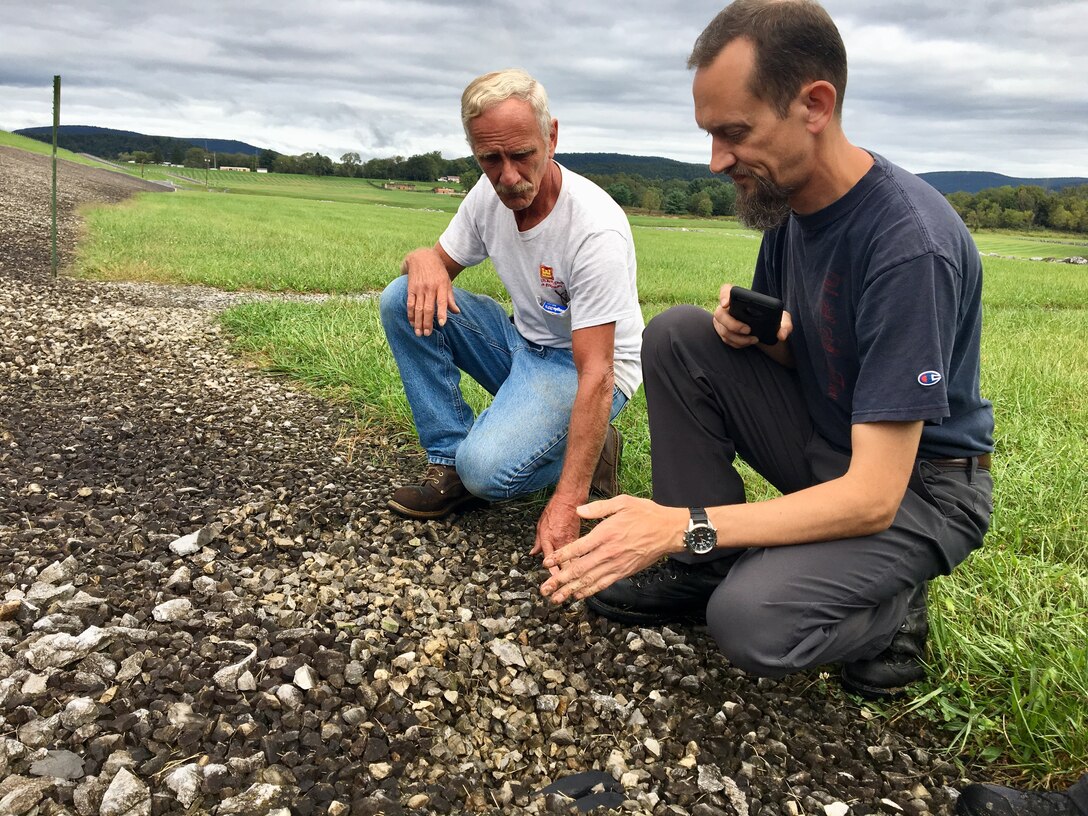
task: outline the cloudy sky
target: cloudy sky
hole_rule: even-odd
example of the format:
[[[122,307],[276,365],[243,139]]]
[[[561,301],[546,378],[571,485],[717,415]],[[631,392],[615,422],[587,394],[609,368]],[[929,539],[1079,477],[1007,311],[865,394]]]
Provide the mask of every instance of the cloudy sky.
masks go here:
[[[295,3],[240,0],[94,0],[0,0],[0,129],[51,125],[51,76],[63,75],[62,121],[182,137],[232,138],[291,154],[316,151],[337,159],[350,149],[367,158],[440,150],[446,158],[468,155],[459,123],[459,92],[475,75],[501,67],[523,66],[544,83],[560,126],[560,152],[618,152],[706,162],[710,141],[694,126],[686,57],[697,35],[723,4],[723,0],[537,0],[309,0]],[[844,115],[848,137],[915,172],[967,169],[1030,177],[1088,176],[1088,53],[1082,37],[1088,22],[1088,0],[825,0],[845,39],[851,66]]]

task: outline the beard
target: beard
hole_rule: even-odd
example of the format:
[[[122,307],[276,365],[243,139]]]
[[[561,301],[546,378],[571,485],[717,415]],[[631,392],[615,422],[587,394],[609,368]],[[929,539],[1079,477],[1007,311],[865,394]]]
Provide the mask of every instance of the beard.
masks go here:
[[[785,223],[791,212],[789,197],[794,192],[791,188],[782,187],[768,179],[752,173],[749,169],[738,164],[729,172],[732,177],[744,176],[752,180],[756,186],[751,192],[736,184],[736,196],[735,209],[738,220],[747,227],[762,231],[773,229]]]

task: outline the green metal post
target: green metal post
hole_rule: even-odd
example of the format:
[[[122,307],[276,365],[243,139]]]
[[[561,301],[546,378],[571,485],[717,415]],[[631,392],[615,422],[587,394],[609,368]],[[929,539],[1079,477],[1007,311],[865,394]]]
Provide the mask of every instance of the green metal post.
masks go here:
[[[52,270],[55,277],[58,273],[57,230],[57,145],[58,137],[61,75],[55,75],[53,85],[53,121],[52,144]]]

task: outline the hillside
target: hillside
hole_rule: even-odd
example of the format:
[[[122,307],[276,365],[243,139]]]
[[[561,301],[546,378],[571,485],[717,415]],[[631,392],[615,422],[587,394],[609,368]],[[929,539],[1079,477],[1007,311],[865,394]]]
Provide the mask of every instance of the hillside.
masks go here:
[[[74,152],[112,158],[123,152],[128,153],[139,151],[153,152],[157,150],[169,161],[178,152],[183,153],[193,147],[200,147],[210,152],[255,155],[262,149],[247,143],[235,140],[175,137],[150,135],[129,131],[83,125],[65,125],[58,128],[58,145]],[[52,143],[52,127],[33,127],[13,132],[39,141]]]
[[[708,178],[714,175],[705,164],[683,162],[667,158],[640,156],[612,153],[560,153],[555,156],[557,161],[569,169],[581,174],[610,175],[625,173],[655,180],[681,179],[687,181],[699,178]]]
[[[0,147],[11,147],[19,150],[46,156],[51,155],[52,151],[51,141],[46,143],[0,129]],[[108,162],[103,162],[81,155],[60,147],[57,154],[60,159],[88,166],[106,168],[110,166]]]
[[[570,169],[583,174],[610,175],[624,173],[641,176],[648,179],[680,179],[689,180],[713,176],[706,164],[682,162],[666,158],[637,156],[609,153],[568,153],[555,156],[559,162]],[[983,171],[940,171],[917,174],[943,194],[958,192],[976,193],[982,190],[1005,186],[1038,186],[1048,190],[1059,190],[1067,187],[1088,184],[1088,177],[1047,178],[1011,177],[996,173]]]
[[[963,192],[974,194],[983,190],[1006,186],[1037,186],[1047,190],[1059,190],[1068,187],[1088,184],[1088,178],[1076,177],[1052,178],[1034,178],[1012,177],[992,172],[974,171],[939,171],[919,174],[920,177],[944,194]]]

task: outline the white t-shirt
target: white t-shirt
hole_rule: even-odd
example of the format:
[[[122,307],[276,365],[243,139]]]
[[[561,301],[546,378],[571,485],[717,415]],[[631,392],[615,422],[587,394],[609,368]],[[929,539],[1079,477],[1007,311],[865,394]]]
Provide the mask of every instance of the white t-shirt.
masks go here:
[[[630,398],[641,382],[640,349],[644,325],[636,291],[636,262],[633,238],[626,215],[604,190],[585,178],[559,165],[562,175],[561,191],[551,213],[540,223],[525,232],[518,231],[513,212],[502,203],[485,175],[469,192],[439,242],[451,259],[466,268],[490,258],[512,301],[515,327],[524,338],[541,346],[570,349],[572,330],[615,322],[614,369],[616,385]]]

